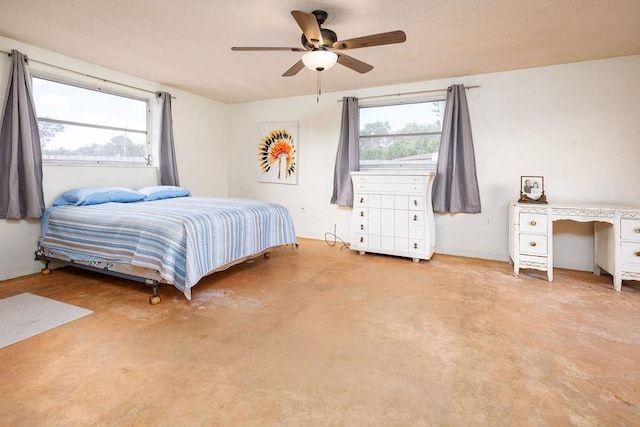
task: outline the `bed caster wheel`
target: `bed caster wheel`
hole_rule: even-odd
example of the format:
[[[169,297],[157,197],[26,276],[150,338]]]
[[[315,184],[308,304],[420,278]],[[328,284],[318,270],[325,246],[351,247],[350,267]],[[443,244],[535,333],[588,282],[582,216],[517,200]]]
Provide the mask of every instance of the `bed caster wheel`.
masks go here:
[[[159,295],[149,296],[149,303],[152,305],[156,305],[160,303],[161,299]]]
[[[41,275],[49,275],[51,272],[52,271],[48,268],[43,268],[41,271]]]
[[[271,257],[271,253],[269,252],[265,252],[264,254],[264,258],[267,259]]]

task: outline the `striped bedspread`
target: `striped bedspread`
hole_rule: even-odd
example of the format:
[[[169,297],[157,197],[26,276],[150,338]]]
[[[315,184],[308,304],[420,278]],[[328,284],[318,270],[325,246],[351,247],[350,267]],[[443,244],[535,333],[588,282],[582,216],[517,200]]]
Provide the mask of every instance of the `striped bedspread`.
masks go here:
[[[43,232],[40,242],[40,246],[75,260],[125,263],[157,270],[163,278],[183,292],[187,298],[191,298],[191,288],[205,275],[231,262],[257,254],[272,247],[297,243],[293,223],[286,208],[277,204],[241,199],[183,197],[178,198],[130,203],[109,203],[87,206],[59,206],[48,209],[43,218]]]

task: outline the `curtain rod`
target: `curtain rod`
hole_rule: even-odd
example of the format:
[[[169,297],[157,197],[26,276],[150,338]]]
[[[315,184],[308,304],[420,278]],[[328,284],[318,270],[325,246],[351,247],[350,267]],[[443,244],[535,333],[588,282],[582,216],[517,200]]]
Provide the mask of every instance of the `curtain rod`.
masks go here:
[[[436,89],[420,91],[410,92],[391,94],[372,96],[357,98],[360,100],[366,99],[381,98],[387,97],[400,96],[420,94],[424,94],[438,92],[442,92],[447,90],[447,87],[442,89]],[[471,86],[465,86],[464,89],[469,89],[480,88],[480,85],[475,85]],[[340,98],[337,102],[344,102]]]
[[[155,94],[157,92],[146,89],[134,86],[111,80],[100,77],[93,75],[80,72],[48,63],[41,61],[28,57],[29,60],[34,62],[55,68],[61,70],[73,73],[102,81],[102,82],[115,84],[129,88],[149,93]],[[0,49],[0,52],[5,53],[9,56],[11,56],[11,52]],[[172,99],[177,99],[173,96],[171,96]]]

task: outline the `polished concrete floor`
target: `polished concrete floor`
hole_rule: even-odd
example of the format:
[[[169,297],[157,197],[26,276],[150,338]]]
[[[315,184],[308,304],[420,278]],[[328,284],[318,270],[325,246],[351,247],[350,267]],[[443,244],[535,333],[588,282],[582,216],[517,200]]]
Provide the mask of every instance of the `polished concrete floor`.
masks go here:
[[[0,282],[0,299],[26,291],[93,310],[91,315],[0,350],[0,425],[38,426],[43,425],[256,426],[273,425],[296,426],[563,426],[640,426],[640,284],[624,283],[621,293],[612,291],[611,276],[556,269],[554,283],[546,282],[544,273],[526,270],[516,279],[507,263],[439,255],[417,265],[407,259],[357,253],[314,240],[300,239],[300,249],[278,248],[269,259],[260,258],[205,278],[194,289],[192,302],[170,286],[161,287],[162,304],[151,306],[148,302],[149,289],[140,284],[66,268],[46,276],[36,275]]]

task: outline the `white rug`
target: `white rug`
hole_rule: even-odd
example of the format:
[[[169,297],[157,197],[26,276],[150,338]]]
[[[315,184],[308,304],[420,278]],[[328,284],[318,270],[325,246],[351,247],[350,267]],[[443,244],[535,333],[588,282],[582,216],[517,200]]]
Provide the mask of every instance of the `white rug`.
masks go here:
[[[28,293],[23,293],[18,295],[0,300],[0,348],[10,345],[59,326],[93,313],[93,311]]]

